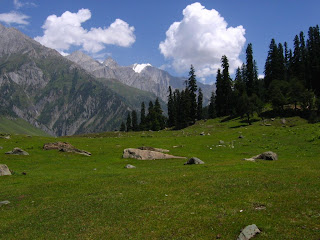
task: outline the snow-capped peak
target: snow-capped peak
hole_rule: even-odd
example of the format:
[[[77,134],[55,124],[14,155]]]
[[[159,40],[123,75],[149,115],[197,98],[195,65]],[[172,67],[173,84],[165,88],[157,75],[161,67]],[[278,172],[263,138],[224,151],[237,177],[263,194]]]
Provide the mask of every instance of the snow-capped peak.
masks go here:
[[[141,73],[145,67],[149,66],[153,66],[152,65],[148,63],[146,64],[137,64],[137,63],[133,65],[133,70],[138,73]]]

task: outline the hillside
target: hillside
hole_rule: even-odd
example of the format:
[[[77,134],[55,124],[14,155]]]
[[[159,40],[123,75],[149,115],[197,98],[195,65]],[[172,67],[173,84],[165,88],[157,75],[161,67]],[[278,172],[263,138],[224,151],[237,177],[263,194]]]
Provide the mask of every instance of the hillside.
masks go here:
[[[6,239],[19,239],[22,235],[26,239],[55,239],[57,235],[62,239],[236,239],[241,229],[250,224],[255,224],[263,231],[255,239],[302,239],[315,240],[319,239],[320,171],[320,124],[310,124],[299,118],[288,118],[284,125],[280,119],[271,120],[267,118],[264,126],[259,120],[248,127],[240,118],[223,123],[218,119],[198,122],[192,127],[179,131],[173,131],[122,133],[116,132],[57,138],[12,136],[12,139],[0,139],[1,163],[8,165],[16,174],[12,176],[1,177],[0,186],[1,201],[8,200],[10,204],[1,206],[0,235]],[[169,149],[171,154],[188,157],[196,156],[206,163],[202,165],[183,166],[184,160],[163,160],[145,161],[122,159],[122,152],[126,147],[150,146]],[[43,143],[65,141],[77,147],[92,152],[91,157],[69,153],[42,150]],[[276,152],[279,157],[278,161],[264,161],[250,162],[241,160],[269,150]],[[18,146],[29,152],[31,156],[10,156],[3,153]],[[124,169],[125,164],[133,164],[137,169]]]
[[[138,95],[134,98],[124,92],[122,96],[121,91],[115,92],[108,85],[103,83],[77,65],[63,57],[56,51],[45,47],[17,30],[13,28],[6,28],[0,24],[0,72],[0,115],[23,119],[51,135],[58,136],[113,130],[119,128],[121,122],[125,117],[128,110],[139,109],[141,104],[140,99],[147,101],[155,101],[155,95],[139,92],[134,92]]]
[[[27,122],[22,119],[11,119],[3,117],[0,117],[0,133],[16,134],[20,134],[34,136],[50,136],[50,135],[33,126]]]

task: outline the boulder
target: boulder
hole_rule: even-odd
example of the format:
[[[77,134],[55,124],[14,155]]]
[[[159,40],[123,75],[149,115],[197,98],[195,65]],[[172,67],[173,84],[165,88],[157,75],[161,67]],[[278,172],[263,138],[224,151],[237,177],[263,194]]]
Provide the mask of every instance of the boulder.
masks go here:
[[[148,150],[144,150],[132,148],[127,148],[129,149],[124,149],[123,156],[123,158],[131,158],[141,160],[146,160],[165,159],[185,159],[185,157],[183,157],[175,156],[159,152],[155,151]]]
[[[13,150],[5,153],[5,154],[18,155],[29,155],[29,153],[25,151],[20,148],[14,148]]]
[[[8,166],[4,164],[0,164],[0,176],[11,175],[12,175],[8,167],[6,167]]]
[[[200,133],[201,136],[205,136],[205,133],[203,132]]]
[[[62,152],[71,152],[84,155],[87,156],[91,156],[91,153],[83,150],[79,150],[69,143],[65,142],[56,142],[52,143],[48,143],[44,144],[43,149],[46,150],[54,150],[54,149],[58,150]]]
[[[136,167],[130,164],[128,164],[124,167],[127,169],[132,169],[136,168]]]
[[[219,144],[222,145],[226,143],[222,140],[219,140]]]
[[[186,163],[183,164],[185,165],[200,164],[204,164],[204,162],[198,158],[194,157],[190,158]]]
[[[255,235],[260,233],[261,232],[258,227],[254,224],[250,225],[249,225],[244,228],[241,232],[237,239],[238,240],[248,240],[254,237]]]
[[[250,158],[245,158],[244,160],[250,161],[254,161],[258,159],[267,160],[278,160],[278,158],[277,154],[271,151],[266,151],[268,152],[265,152],[261,154],[254,156]]]
[[[170,151],[166,149],[156,148],[144,146],[140,147],[137,149],[143,150],[147,150],[159,152],[166,153]]]

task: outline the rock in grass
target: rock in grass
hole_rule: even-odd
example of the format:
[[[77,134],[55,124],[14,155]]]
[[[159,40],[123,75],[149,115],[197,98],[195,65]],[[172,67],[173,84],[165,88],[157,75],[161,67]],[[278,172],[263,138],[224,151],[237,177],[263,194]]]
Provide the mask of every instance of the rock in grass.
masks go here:
[[[166,149],[156,148],[145,146],[141,146],[143,147],[139,147],[138,149],[142,150],[146,150],[155,151],[157,152],[166,153],[170,151]]]
[[[55,142],[53,143],[48,143],[44,144],[43,149],[46,150],[52,150],[56,149],[63,152],[71,152],[84,155],[87,156],[91,156],[91,153],[83,150],[79,150],[69,143],[65,142]]]
[[[258,227],[254,224],[250,225],[249,225],[244,228],[241,232],[237,239],[238,240],[248,240],[254,237],[255,235],[260,233],[261,232]]]
[[[267,160],[278,160],[278,158],[277,154],[271,151],[266,151],[268,152],[265,152],[256,156],[254,156],[250,158],[246,158],[243,160],[250,161],[254,161],[258,159]]]
[[[155,151],[148,150],[144,150],[132,148],[127,148],[129,149],[124,149],[123,156],[123,158],[131,158],[141,160],[146,160],[165,159],[185,159],[185,157],[183,157],[175,156],[159,152]]]
[[[0,150],[3,149],[2,145],[1,147],[0,145]]]
[[[132,169],[136,168],[136,167],[130,164],[128,164],[124,167],[127,169]]]
[[[14,148],[13,150],[5,153],[5,154],[18,155],[29,155],[29,153],[25,151],[20,148]]]
[[[226,143],[222,140],[219,140],[219,144],[222,145]]]
[[[8,167],[6,167],[8,166],[4,164],[0,164],[0,176],[11,175],[12,175]]]
[[[0,204],[0,206],[9,204],[10,202],[7,200],[3,201],[1,201]]]
[[[194,157],[190,158],[186,163],[183,164],[185,165],[200,164],[204,164],[204,162],[198,158]]]

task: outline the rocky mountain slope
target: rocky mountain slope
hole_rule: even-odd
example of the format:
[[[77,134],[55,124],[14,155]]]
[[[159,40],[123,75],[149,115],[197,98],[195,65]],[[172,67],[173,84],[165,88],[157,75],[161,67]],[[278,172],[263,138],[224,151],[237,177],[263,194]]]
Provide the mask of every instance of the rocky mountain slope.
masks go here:
[[[37,127],[52,135],[58,136],[112,130],[119,127],[120,123],[125,117],[128,110],[140,107],[141,99],[145,101],[154,100],[155,96],[149,93],[139,92],[134,92],[137,96],[137,101],[135,102],[108,87],[108,84],[98,79],[77,65],[62,56],[54,50],[47,48],[13,28],[7,28],[0,24],[0,115],[4,115],[22,118]],[[96,68],[94,64],[90,67]],[[134,90],[128,89],[129,92]]]
[[[146,91],[153,93],[164,101],[167,101],[168,91],[169,85],[174,89],[182,89],[185,87],[184,83],[186,79],[185,78],[175,77],[171,76],[168,72],[162,70],[154,67],[149,64],[135,64],[131,66],[120,66],[111,58],[106,59],[102,64],[80,51],[77,51],[65,57],[68,59],[76,63],[88,72],[92,73],[95,77],[109,79],[116,79],[124,84]],[[207,85],[197,82],[198,87],[202,88],[205,100],[210,99],[211,93],[214,89],[214,85]]]

